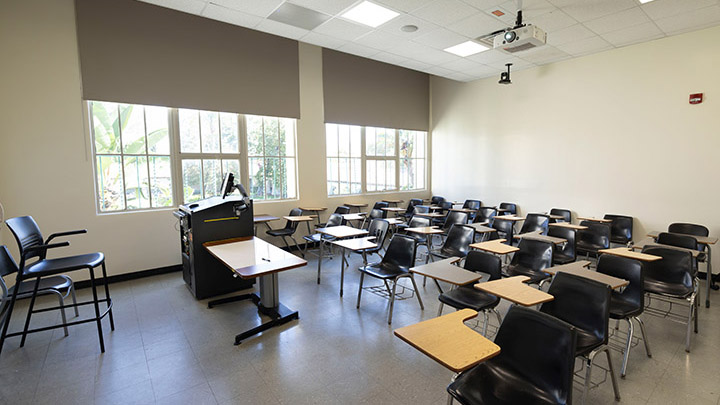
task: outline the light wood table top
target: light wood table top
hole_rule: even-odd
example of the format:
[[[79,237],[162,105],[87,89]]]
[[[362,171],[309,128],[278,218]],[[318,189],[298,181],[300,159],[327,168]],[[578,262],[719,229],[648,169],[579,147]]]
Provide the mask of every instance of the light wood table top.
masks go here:
[[[450,208],[449,211],[459,212],[472,213],[477,212],[477,210],[475,210],[464,208]]]
[[[647,238],[642,240],[635,242],[631,248],[634,250],[641,251],[645,246],[652,247],[660,247],[674,249],[689,252],[693,258],[696,258],[704,252],[698,251],[700,250],[689,249],[681,247],[663,244],[656,243],[653,238]]]
[[[398,213],[403,212],[407,211],[406,210],[405,208],[397,207],[382,207],[384,208],[380,208],[385,211]]]
[[[327,207],[317,207],[308,206],[304,207],[299,207],[301,210],[306,211],[319,212],[327,210]]]
[[[559,223],[549,223],[548,225],[551,227],[558,227],[571,229],[576,230],[581,230],[588,229],[588,227],[586,226],[578,225],[565,222],[561,222]]]
[[[542,215],[546,215],[548,218],[556,220],[564,220],[564,216],[560,215],[552,214],[544,214]]]
[[[431,210],[440,210],[444,209],[440,206],[435,205],[431,205],[427,207]]]
[[[470,309],[464,309],[452,313],[411,325],[394,330],[395,335],[453,372],[458,373],[468,369],[499,354],[501,349],[494,343],[466,325],[462,322],[477,317],[477,312]]]
[[[355,220],[364,220],[366,214],[364,213],[354,213],[352,214],[341,214],[343,218],[344,219],[348,221]]]
[[[379,245],[371,240],[375,240],[375,237],[367,237],[365,238],[346,239],[330,242],[333,244],[349,250],[358,251],[374,248]]]
[[[415,213],[414,216],[417,216],[431,218],[440,218],[444,217],[444,215],[439,213]]]
[[[203,244],[210,253],[242,278],[254,278],[268,274],[305,266],[308,262],[257,237],[245,237],[209,242]]]
[[[480,223],[475,223],[465,225],[474,228],[476,233],[481,233],[479,234],[487,233],[496,232],[497,230],[491,227],[486,226],[488,222],[482,222]]]
[[[369,205],[366,203],[344,203],[343,205],[348,207],[357,208],[367,207]]]
[[[509,212],[512,210],[505,208],[492,207],[492,208],[496,208],[494,209],[499,213]]]
[[[563,238],[549,236],[547,235],[542,235],[540,231],[535,231],[516,235],[514,235],[514,239],[524,239],[537,240],[552,243],[556,245],[561,245],[568,242]]]
[[[683,235],[690,236],[694,237],[697,241],[699,243],[705,245],[713,245],[718,242],[718,237],[714,237],[710,236],[706,237],[686,234],[680,234]],[[647,234],[647,236],[654,238],[658,238],[660,232],[658,231],[652,231]]]
[[[303,222],[315,220],[316,216],[306,215],[302,215],[300,216],[283,216],[283,218],[291,222]]]
[[[559,272],[563,272],[572,274],[600,282],[610,286],[613,289],[621,288],[629,285],[629,281],[594,271],[588,268],[591,262],[586,260],[582,260],[562,265],[550,267],[543,270],[545,272],[554,275]]]
[[[576,219],[581,220],[594,222],[605,223],[610,223],[613,221],[609,219],[600,218],[588,217],[579,217]]]
[[[494,216],[495,220],[503,220],[516,222],[525,220],[525,218],[513,215],[502,215],[498,216]]]
[[[634,259],[647,262],[650,262],[662,259],[662,257],[633,251],[627,248],[623,247],[617,247],[619,248],[603,249],[599,250],[598,252]]]
[[[401,199],[383,199],[382,202],[388,202],[386,203],[397,204],[402,203],[405,201]]]
[[[399,218],[385,218],[385,222],[386,221],[391,225],[398,225],[406,223],[401,219]]]
[[[273,216],[266,214],[257,214],[255,215],[254,216],[254,223],[263,223],[281,219],[278,217]]]
[[[360,229],[343,225],[330,227],[318,228],[315,230],[319,233],[335,237],[339,239],[349,238],[350,237],[363,236],[368,234],[367,230]]]
[[[494,240],[476,243],[470,244],[469,247],[497,254],[507,254],[515,252],[519,250],[519,248],[501,243],[506,241],[506,239],[498,239]]]
[[[463,260],[459,256],[449,258],[410,268],[410,272],[425,276],[441,281],[460,286],[475,282],[483,277],[478,273],[467,270],[453,264]]]
[[[481,290],[523,306],[532,306],[553,300],[553,296],[547,293],[524,284],[531,279],[526,276],[514,276],[512,277],[475,284],[474,287]]]
[[[418,227],[406,228],[405,231],[419,234],[423,234],[427,235],[432,234],[439,234],[443,233],[443,231],[436,227],[431,227],[433,226],[429,227]]]

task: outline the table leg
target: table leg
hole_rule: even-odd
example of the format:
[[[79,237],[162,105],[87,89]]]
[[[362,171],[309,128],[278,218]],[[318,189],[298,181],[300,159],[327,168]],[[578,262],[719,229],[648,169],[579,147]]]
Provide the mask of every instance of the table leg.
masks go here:
[[[323,245],[322,236],[321,236],[320,240],[319,253],[318,260],[317,273],[318,271],[317,278],[317,284],[320,284],[321,269],[321,265],[323,256]]]
[[[342,298],[343,294],[344,276],[345,264],[346,266],[345,249],[343,248],[342,247],[340,251],[341,255],[341,270],[340,291],[340,295]]]
[[[710,293],[712,285],[712,273],[711,246],[707,244],[707,275],[706,280],[707,284],[706,295],[706,302],[705,304],[706,308],[710,308]]]

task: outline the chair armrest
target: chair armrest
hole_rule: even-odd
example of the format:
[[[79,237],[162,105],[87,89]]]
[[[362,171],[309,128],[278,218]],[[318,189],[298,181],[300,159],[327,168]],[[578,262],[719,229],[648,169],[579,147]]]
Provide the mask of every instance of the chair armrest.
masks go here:
[[[24,250],[23,255],[23,259],[28,255],[32,253],[36,253],[38,251],[68,246],[70,245],[70,243],[66,241],[62,242],[49,244],[38,245],[30,247]]]
[[[68,236],[87,233],[87,229],[80,229],[82,230],[77,230],[69,231],[54,233],[49,236],[45,242],[45,244],[49,244],[52,240],[58,237],[64,236]]]

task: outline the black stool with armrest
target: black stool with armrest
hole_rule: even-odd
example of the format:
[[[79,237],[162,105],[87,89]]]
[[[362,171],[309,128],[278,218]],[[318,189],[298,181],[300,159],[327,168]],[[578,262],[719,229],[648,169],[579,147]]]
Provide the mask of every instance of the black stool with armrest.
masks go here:
[[[501,353],[495,357],[459,374],[447,389],[450,396],[447,404],[452,404],[453,398],[464,405],[475,404],[572,404],[572,398],[576,343],[576,328],[552,316],[530,309],[517,306],[510,308],[496,335],[494,342],[501,347]]]
[[[16,284],[21,286],[24,281],[34,279],[28,311],[23,331],[9,334],[7,332],[10,322],[13,309],[22,288],[15,288],[8,306],[7,313],[0,338],[0,352],[6,338],[11,336],[22,335],[20,346],[24,346],[27,334],[37,332],[89,322],[96,322],[101,352],[105,351],[102,327],[102,319],[109,314],[111,330],[115,330],[112,309],[112,302],[109,292],[104,254],[99,252],[51,259],[47,258],[47,250],[69,245],[69,242],[55,243],[50,243],[54,238],[86,233],[86,230],[80,230],[57,233],[51,235],[44,241],[40,230],[36,222],[29,216],[10,218],[6,222],[17,242],[21,257],[19,269],[17,273]],[[34,310],[35,300],[39,292],[42,279],[77,270],[88,270],[90,277],[93,300],[55,307]],[[95,317],[41,328],[29,329],[32,314],[36,312],[52,310],[70,306],[76,307],[90,304],[94,305]],[[98,298],[94,269],[101,266],[105,293],[105,298]],[[107,309],[100,313],[100,302],[106,302]],[[27,261],[32,259],[38,259],[32,262]]]

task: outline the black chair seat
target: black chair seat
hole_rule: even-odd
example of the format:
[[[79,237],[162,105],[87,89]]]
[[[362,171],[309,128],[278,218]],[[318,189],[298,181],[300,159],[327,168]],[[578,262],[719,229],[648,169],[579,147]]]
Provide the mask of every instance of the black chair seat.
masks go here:
[[[466,257],[467,253],[455,248],[449,247],[444,247],[443,249],[435,251],[430,251],[431,255],[445,259],[445,258],[456,257]]]
[[[319,243],[321,239],[325,241],[331,241],[336,239],[336,238],[329,235],[321,234],[311,234],[313,235],[309,235],[303,236],[303,239],[313,243]]]
[[[389,279],[408,274],[409,272],[409,268],[399,266],[391,265],[385,263],[379,262],[381,263],[375,263],[360,267],[359,270],[360,271],[377,278],[382,279]]]
[[[618,244],[626,245],[631,240],[626,237],[620,237],[614,236],[610,238],[610,242]]]
[[[548,279],[551,277],[549,274],[542,272],[538,272],[534,270],[528,268],[521,265],[514,265],[510,264],[507,268],[507,272],[509,276],[514,276],[521,275],[530,277],[529,284],[537,284],[544,280]]]
[[[52,275],[90,267],[95,268],[104,262],[104,253],[93,253],[66,257],[53,259],[48,259],[36,262],[25,269],[24,273],[26,277],[30,276],[34,277]]]
[[[553,257],[553,263],[556,264],[565,264],[569,263],[574,262],[576,261],[576,257],[571,256],[556,252],[554,252]]]
[[[624,319],[630,317],[637,316],[643,312],[643,308],[636,303],[628,300],[620,294],[614,291],[611,297],[610,310],[610,318],[615,319]]]
[[[604,249],[607,247],[601,244],[595,244],[589,243],[582,241],[577,241],[576,249],[579,253],[581,250],[584,254],[585,252],[596,253],[599,249]]]
[[[58,290],[70,289],[72,282],[67,276],[53,276],[49,277],[41,278],[38,290],[40,292],[53,289]],[[18,295],[30,294],[33,291],[35,282],[34,280],[29,280],[21,283]],[[7,290],[9,295],[13,294],[15,287],[14,285]]]
[[[600,345],[604,343],[603,338],[590,333],[587,331],[580,328],[576,328],[577,332],[576,353],[578,356],[587,354]]]
[[[644,284],[644,288],[646,292],[647,292],[674,297],[685,297],[690,295],[693,291],[692,287],[689,287],[682,284],[670,283],[660,281],[651,279],[645,279]]]
[[[273,236],[289,236],[294,234],[295,230],[296,229],[280,228],[282,229],[278,229],[270,230],[266,231],[266,234]]]
[[[455,399],[464,404],[558,404],[558,399],[554,392],[546,392],[531,381],[523,377],[526,373],[522,370],[515,370],[496,363],[482,363],[477,366],[459,375],[453,383],[448,387],[448,391]],[[482,384],[477,383],[482,380]]]
[[[474,288],[471,282],[471,284],[460,287],[441,294],[439,296],[439,300],[443,303],[457,309],[469,308],[479,312],[485,309],[488,309],[496,307],[500,301],[500,298]]]

